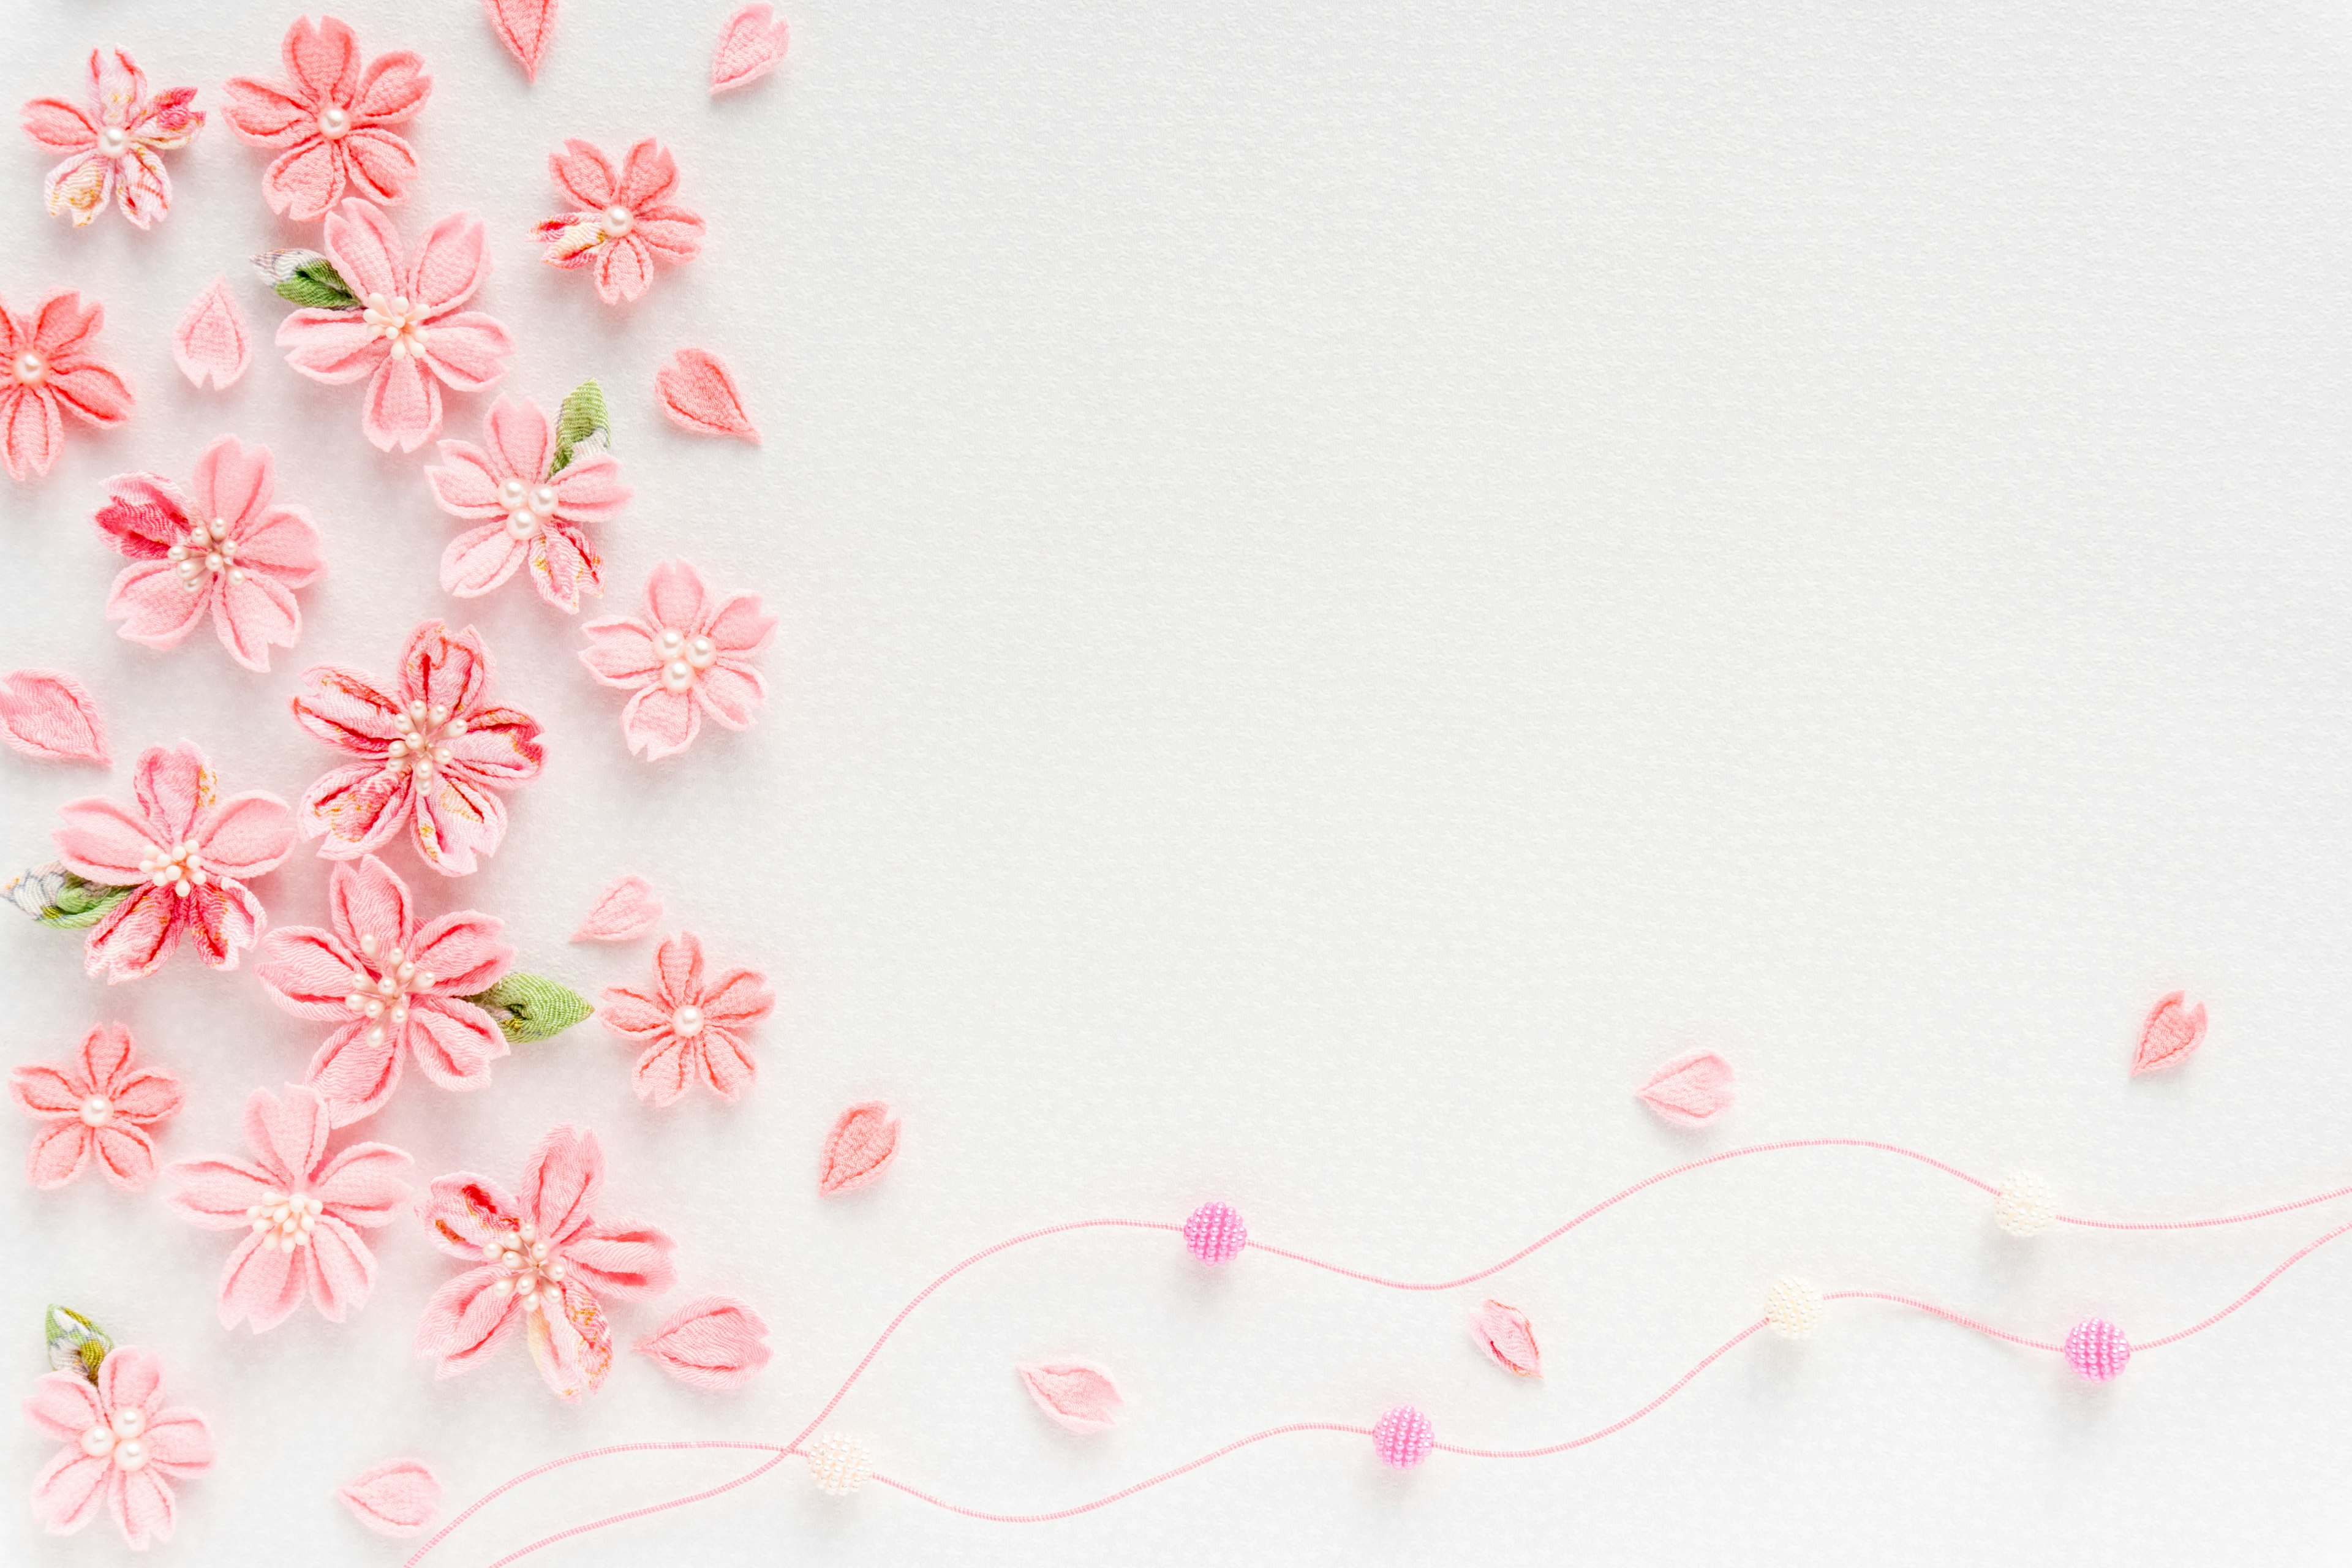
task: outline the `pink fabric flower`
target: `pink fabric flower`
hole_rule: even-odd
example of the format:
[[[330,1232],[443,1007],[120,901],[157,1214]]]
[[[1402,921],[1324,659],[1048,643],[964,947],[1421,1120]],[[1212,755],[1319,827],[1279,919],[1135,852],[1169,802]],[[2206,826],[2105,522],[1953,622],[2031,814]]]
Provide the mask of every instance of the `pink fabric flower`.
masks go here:
[[[103,307],[94,302],[84,308],[79,294],[68,290],[48,295],[30,316],[13,314],[0,302],[0,461],[13,479],[23,480],[27,472],[46,475],[62,449],[65,432],[60,410],[69,410],[83,421],[103,427],[123,422],[134,404],[131,390],[122,377],[87,353],[103,320]]]
[[[434,1181],[421,1209],[438,1247],[478,1266],[448,1281],[428,1302],[415,1340],[418,1355],[438,1358],[437,1377],[465,1371],[521,1321],[541,1376],[559,1397],[572,1403],[600,1386],[611,1364],[614,1342],[599,1297],[631,1298],[658,1294],[673,1284],[672,1239],[658,1229],[601,1225],[591,1214],[603,1181],[604,1159],[593,1133],[561,1125],[546,1135],[526,1167],[519,1200],[481,1177],[461,1173]]]
[[[324,224],[322,245],[360,309],[299,309],[281,321],[276,339],[295,371],[329,385],[368,380],[362,429],[378,449],[412,451],[438,432],[442,418],[440,384],[463,391],[478,391],[499,381],[515,344],[505,325],[483,312],[459,310],[486,279],[490,268],[482,220],[467,213],[445,216],[429,230],[412,265],[396,231],[380,208],[351,197]]]
[[[449,876],[472,872],[480,855],[494,853],[505,831],[506,807],[496,791],[536,778],[543,763],[539,723],[518,710],[488,703],[491,660],[474,629],[453,635],[438,621],[421,624],[407,639],[394,689],[389,695],[357,671],[322,665],[304,674],[310,689],[291,703],[297,721],[314,737],[365,761],[332,770],[315,783],[299,805],[303,837],[325,837],[320,855],[348,860],[383,846],[408,822],[419,854],[435,869]]]
[[[89,64],[88,110],[58,98],[35,99],[23,107],[23,127],[42,147],[68,155],[48,173],[44,195],[49,215],[69,214],[76,227],[93,222],[112,195],[129,221],[143,229],[168,215],[172,186],[159,154],[192,142],[204,122],[204,113],[190,107],[197,90],[193,87],[173,89],[150,98],[145,77],[127,53],[93,48]]]
[[[766,694],[762,677],[750,661],[766,647],[778,625],[754,595],[735,595],[713,606],[700,576],[688,563],[659,563],[648,577],[643,617],[604,617],[584,624],[590,645],[580,656],[593,674],[606,685],[635,689],[622,713],[622,729],[632,751],[655,760],[683,751],[696,739],[705,710],[726,728],[748,729]]]
[[[93,1153],[108,1180],[124,1191],[137,1191],[155,1175],[155,1152],[148,1128],[178,1113],[184,1102],[180,1082],[167,1071],[132,1068],[133,1042],[127,1026],[110,1022],[92,1028],[85,1037],[75,1063],[19,1065],[10,1074],[10,1093],[20,1108],[44,1121],[28,1152],[27,1173],[35,1186],[46,1190],[64,1185],[79,1175]]]
[[[426,468],[426,477],[443,510],[480,524],[456,538],[444,552],[440,571],[443,590],[461,597],[480,596],[503,583],[527,561],[541,598],[562,610],[577,612],[582,589],[602,595],[601,562],[580,525],[605,521],[615,515],[631,492],[618,481],[619,465],[606,453],[575,454],[560,472],[551,471],[555,433],[547,416],[533,403],[501,397],[492,405],[486,424],[487,450],[467,443],[444,439],[438,448],[444,466]]]
[[[264,174],[264,191],[271,209],[304,222],[319,219],[350,186],[380,203],[396,204],[419,169],[414,151],[401,136],[382,128],[411,120],[430,95],[431,82],[417,55],[405,49],[378,57],[362,67],[355,35],[347,24],[332,17],[296,19],[283,38],[282,52],[289,86],[240,77],[227,81],[227,121],[248,142],[285,149]]]
[[[338,1023],[311,1062],[304,1081],[325,1100],[333,1126],[344,1126],[382,1110],[399,1082],[404,1057],[413,1052],[423,1073],[444,1089],[464,1090],[488,1087],[490,1062],[509,1050],[503,1033],[488,1012],[462,998],[488,990],[511,965],[514,951],[497,941],[500,921],[471,910],[446,914],[417,929],[405,884],[372,854],[336,868],[329,889],[331,929],[280,926],[264,938],[256,976],[283,1008],[299,1016]]]
[[[117,552],[134,562],[118,575],[108,598],[107,615],[122,622],[121,637],[152,647],[170,647],[184,638],[209,609],[216,634],[232,657],[250,669],[267,670],[270,646],[293,647],[300,630],[300,613],[292,590],[308,584],[323,570],[314,525],[302,509],[273,504],[274,464],[267,447],[246,448],[232,436],[222,436],[202,453],[185,493],[155,474],[136,473],[115,478],[95,521]]]
[[[151,973],[172,954],[185,933],[207,964],[234,970],[239,951],[253,944],[265,922],[264,910],[245,882],[275,868],[293,847],[294,823],[286,804],[274,795],[253,791],[218,801],[215,778],[197,748],[184,742],[173,748],[151,748],[140,756],[134,773],[135,812],[100,796],[68,803],[54,835],[66,868],[94,884],[134,888],[91,929],[85,945],[85,970],[117,983]]]
[[[246,1320],[257,1334],[278,1324],[310,1299],[326,1321],[339,1322],[366,1300],[374,1281],[375,1261],[359,1230],[391,1224],[410,1189],[400,1175],[411,1162],[408,1154],[382,1143],[354,1143],[328,1160],[331,1121],[326,1102],[307,1087],[289,1085],[280,1097],[257,1089],[246,1103],[243,1126],[254,1160],[222,1158],[176,1163],[163,1172],[179,1187],[167,1201],[183,1217],[204,1228],[247,1230],[223,1267],[218,1288],[218,1313],[224,1328]]]
[[[607,155],[588,142],[568,138],[562,152],[550,156],[550,168],[555,183],[580,210],[546,220],[537,226],[536,237],[546,247],[542,260],[566,269],[593,266],[597,291],[607,304],[635,300],[651,285],[656,255],[676,263],[691,259],[698,251],[705,225],[698,214],[667,200],[678,183],[675,158],[656,140],[648,137],[632,146],[617,174]]]
[[[636,1096],[665,1106],[678,1099],[698,1075],[716,1092],[732,1101],[757,1073],[742,1032],[772,1011],[775,999],[763,976],[751,969],[733,969],[706,982],[700,941],[689,931],[664,941],[656,952],[652,994],[618,986],[606,988],[600,1015],[608,1030],[645,1045],[633,1074]]]
[[[72,1369],[51,1372],[37,1381],[25,1410],[32,1424],[49,1438],[66,1445],[36,1477],[31,1491],[33,1510],[49,1534],[71,1534],[85,1526],[104,1505],[128,1544],[134,1551],[169,1539],[174,1524],[175,1500],[171,1482],[186,1480],[210,1468],[215,1453],[205,1420],[193,1410],[163,1405],[161,1361],[150,1352],[124,1346],[110,1352],[100,1365],[95,1383]]]

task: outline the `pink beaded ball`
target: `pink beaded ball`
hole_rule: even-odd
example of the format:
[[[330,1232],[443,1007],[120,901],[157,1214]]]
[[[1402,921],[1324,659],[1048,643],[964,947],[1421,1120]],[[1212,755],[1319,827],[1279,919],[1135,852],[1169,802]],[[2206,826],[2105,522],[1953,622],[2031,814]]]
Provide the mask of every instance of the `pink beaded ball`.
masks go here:
[[[1225,1263],[1240,1254],[1247,1241],[1247,1230],[1239,1214],[1226,1204],[1212,1202],[1202,1205],[1189,1216],[1182,1230],[1189,1253],[1200,1261],[1213,1265]]]
[[[1410,1468],[1425,1459],[1433,1445],[1433,1429],[1428,1418],[1413,1406],[1401,1405],[1385,1412],[1373,1426],[1372,1437],[1376,1452],[1383,1463],[1396,1468]]]
[[[2125,1334],[2114,1323],[2095,1318],[2077,1324],[2068,1332],[2063,1348],[2068,1363],[2080,1376],[2092,1382],[2105,1382],[2119,1376],[2130,1360],[2131,1347]]]

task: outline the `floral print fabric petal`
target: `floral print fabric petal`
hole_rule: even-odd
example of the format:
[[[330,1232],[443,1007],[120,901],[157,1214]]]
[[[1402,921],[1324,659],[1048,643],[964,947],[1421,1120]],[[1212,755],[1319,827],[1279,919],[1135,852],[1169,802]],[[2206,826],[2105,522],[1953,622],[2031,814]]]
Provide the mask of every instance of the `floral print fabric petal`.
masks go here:
[[[58,98],[36,99],[24,105],[22,124],[30,138],[47,150],[67,154],[47,174],[43,191],[48,214],[69,216],[77,228],[93,222],[113,197],[126,219],[142,230],[169,215],[172,184],[159,154],[188,145],[202,129],[205,114],[192,107],[197,89],[175,88],[150,96],[144,74],[126,52],[94,48],[89,58],[86,109]]]
[[[458,597],[487,595],[526,565],[542,600],[568,613],[577,613],[582,592],[603,594],[602,562],[583,527],[615,517],[631,494],[619,479],[619,463],[602,451],[575,455],[557,470],[553,426],[535,403],[501,397],[492,405],[486,422],[486,446],[445,439],[440,444],[441,465],[426,469],[427,479],[442,510],[475,524],[449,544],[440,564],[441,586]]]
[[[607,304],[635,300],[651,285],[656,257],[670,262],[688,261],[698,252],[705,226],[698,214],[669,199],[678,179],[674,155],[649,137],[629,148],[624,166],[616,171],[610,159],[592,143],[572,138],[549,162],[554,181],[576,209],[541,222],[535,232],[548,264],[569,269],[593,268],[598,294]]]

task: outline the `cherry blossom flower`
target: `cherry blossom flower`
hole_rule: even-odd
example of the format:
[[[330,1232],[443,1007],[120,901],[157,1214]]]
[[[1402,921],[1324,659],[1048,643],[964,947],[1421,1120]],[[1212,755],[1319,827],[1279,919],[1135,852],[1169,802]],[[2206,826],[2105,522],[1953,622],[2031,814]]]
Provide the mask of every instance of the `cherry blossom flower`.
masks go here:
[[[35,1478],[31,1491],[33,1510],[50,1535],[78,1532],[105,1505],[129,1547],[138,1550],[170,1538],[175,1521],[175,1499],[171,1482],[186,1480],[210,1468],[215,1454],[205,1418],[191,1409],[164,1405],[161,1361],[150,1352],[126,1346],[110,1351],[98,1367],[95,1381],[74,1370],[53,1371],[37,1380],[25,1406],[28,1418],[46,1436],[67,1446]]]
[[[296,721],[314,737],[365,761],[332,770],[315,783],[299,805],[301,835],[323,839],[320,855],[347,860],[381,847],[408,823],[419,855],[436,871],[457,876],[476,870],[478,856],[494,853],[505,831],[506,807],[496,791],[536,778],[543,761],[539,722],[517,709],[489,705],[490,658],[473,627],[454,635],[436,620],[415,627],[403,652],[397,681],[390,695],[359,672],[331,665],[311,668],[303,677],[310,689],[292,701]]]
[[[761,973],[740,967],[706,981],[701,943],[692,932],[683,932],[663,942],[656,952],[652,994],[618,986],[605,989],[601,1015],[608,1030],[646,1046],[633,1071],[635,1094],[658,1105],[668,1105],[680,1097],[698,1076],[720,1096],[732,1101],[757,1073],[742,1032],[772,1011],[775,998]]]
[[[436,434],[442,420],[440,384],[463,391],[478,391],[499,381],[515,344],[505,325],[485,313],[459,309],[487,277],[490,268],[482,220],[467,213],[445,216],[428,231],[412,265],[390,220],[370,202],[350,197],[326,220],[321,244],[358,308],[304,308],[281,321],[276,339],[295,371],[329,385],[368,380],[362,429],[378,449],[412,451]]]
[[[416,1338],[417,1355],[438,1358],[437,1377],[462,1373],[521,1322],[541,1376],[559,1397],[574,1403],[601,1385],[612,1363],[613,1341],[600,1299],[657,1295],[674,1283],[670,1237],[656,1228],[601,1224],[592,1215],[604,1175],[604,1159],[595,1135],[566,1125],[557,1127],[542,1140],[525,1169],[520,1200],[479,1176],[461,1173],[435,1180],[420,1209],[441,1249],[478,1266],[448,1281],[427,1303]]]
[[[245,883],[279,865],[293,845],[294,821],[285,803],[274,795],[254,791],[217,801],[215,777],[197,748],[184,742],[173,748],[150,748],[140,756],[134,773],[135,811],[98,796],[66,804],[54,836],[66,868],[92,883],[130,889],[90,931],[85,945],[85,970],[115,983],[146,974],[163,964],[186,934],[213,968],[235,969],[239,951],[253,944],[266,921],[263,908]]]
[[[750,661],[766,647],[778,625],[754,595],[735,595],[712,606],[703,582],[689,563],[659,563],[648,577],[643,617],[604,617],[583,625],[591,645],[580,656],[595,678],[606,685],[635,689],[622,713],[622,729],[631,749],[653,761],[685,750],[698,735],[703,711],[730,729],[748,729],[766,694],[762,678]]]
[[[76,227],[94,222],[112,195],[129,221],[143,229],[168,215],[172,185],[159,154],[192,142],[204,123],[205,114],[190,107],[198,89],[191,87],[173,89],[150,98],[145,77],[127,53],[93,48],[89,64],[89,109],[56,98],[35,99],[23,107],[23,124],[29,137],[46,148],[68,155],[49,172],[44,189],[49,215],[69,214]]]
[[[678,183],[675,157],[656,140],[648,137],[629,148],[623,169],[616,173],[608,156],[588,142],[568,138],[562,152],[550,155],[550,168],[555,183],[580,210],[543,221],[535,229],[548,264],[569,269],[593,266],[597,291],[607,304],[635,300],[651,285],[656,255],[676,263],[689,260],[698,252],[705,222],[693,211],[666,200]]]
[[[30,316],[12,313],[0,301],[0,461],[13,479],[23,480],[27,471],[46,475],[62,449],[65,433],[60,411],[69,410],[85,422],[103,427],[121,423],[133,405],[133,395],[122,377],[87,353],[103,320],[103,307],[94,302],[85,308],[78,292],[68,290],[49,294]]]
[[[222,436],[201,454],[186,492],[156,475],[137,472],[109,481],[109,498],[94,520],[118,552],[134,562],[117,576],[107,604],[108,617],[122,621],[121,637],[152,647],[168,647],[180,642],[209,609],[215,632],[233,658],[250,669],[267,670],[270,646],[291,647],[299,637],[301,615],[292,590],[309,584],[322,570],[315,527],[303,509],[273,504],[274,462],[267,447],[245,448],[234,436]]]
[[[93,1155],[108,1180],[124,1191],[138,1191],[155,1175],[155,1152],[148,1128],[178,1113],[184,1099],[178,1080],[167,1071],[132,1067],[133,1042],[128,1028],[117,1022],[90,1028],[74,1062],[59,1065],[42,1063],[17,1066],[10,1075],[10,1093],[19,1107],[44,1121],[28,1153],[27,1173],[36,1188],[59,1188],[78,1176]]]
[[[285,35],[281,50],[289,86],[242,77],[228,80],[226,119],[239,133],[251,142],[285,149],[264,174],[264,192],[272,210],[306,223],[322,217],[349,187],[386,205],[398,203],[419,167],[414,150],[400,135],[382,128],[411,120],[429,97],[432,84],[417,54],[402,49],[362,63],[352,28],[334,16],[317,21],[299,17]]]
[[[511,965],[514,951],[496,941],[500,921],[471,910],[446,914],[418,929],[406,886],[373,855],[336,867],[330,887],[330,928],[278,927],[265,937],[255,974],[289,1014],[339,1024],[316,1054],[304,1080],[326,1100],[333,1125],[345,1126],[382,1110],[399,1082],[404,1057],[414,1052],[420,1070],[442,1088],[462,1091],[488,1086],[490,1061],[508,1053],[507,1039],[488,1012],[463,998],[488,990]]]
[[[443,589],[459,597],[480,596],[503,583],[527,561],[541,598],[566,612],[577,612],[582,589],[602,595],[601,561],[580,526],[615,516],[631,493],[618,480],[618,462],[602,451],[573,455],[560,471],[554,470],[554,430],[547,416],[533,403],[501,397],[491,405],[486,423],[487,449],[450,439],[438,445],[443,466],[426,468],[426,477],[443,510],[480,524],[453,540],[441,560],[440,579]]]

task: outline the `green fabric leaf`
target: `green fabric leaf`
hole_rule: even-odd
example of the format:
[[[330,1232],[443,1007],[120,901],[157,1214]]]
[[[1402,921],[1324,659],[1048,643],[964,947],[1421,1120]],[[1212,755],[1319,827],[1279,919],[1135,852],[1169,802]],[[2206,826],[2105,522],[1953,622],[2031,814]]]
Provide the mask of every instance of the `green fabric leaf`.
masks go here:
[[[464,998],[491,1013],[510,1044],[532,1043],[551,1038],[590,1016],[594,1009],[585,997],[552,979],[530,973],[510,973],[487,991]]]
[[[560,473],[574,460],[575,456],[585,456],[610,448],[611,434],[606,402],[599,384],[592,378],[582,384],[564,398],[556,425],[555,444],[549,475]]]
[[[94,926],[137,888],[92,883],[54,863],[21,873],[5,886],[5,898],[41,924],[69,931]]]
[[[100,1364],[115,1346],[111,1338],[90,1319],[70,1309],[52,1304],[47,1308],[45,1327],[49,1366],[54,1370],[75,1370],[95,1384]]]
[[[327,256],[302,249],[282,249],[265,253],[253,258],[256,268],[280,297],[299,307],[341,310],[357,310],[361,304]]]

